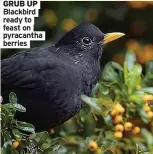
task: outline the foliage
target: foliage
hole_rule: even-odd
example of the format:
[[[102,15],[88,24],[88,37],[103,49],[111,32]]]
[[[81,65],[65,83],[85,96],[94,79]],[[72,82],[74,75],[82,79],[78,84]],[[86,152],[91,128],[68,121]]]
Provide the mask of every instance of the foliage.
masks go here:
[[[127,52],[125,56],[125,60],[123,68],[120,64],[113,61],[107,63],[104,68],[99,82],[93,90],[92,94],[90,97],[83,95],[81,97],[85,104],[80,113],[59,127],[49,130],[49,132],[43,132],[35,133],[34,128],[31,124],[24,122],[18,121],[14,116],[16,112],[26,112],[26,109],[22,105],[17,103],[17,98],[14,93],[10,93],[9,98],[9,103],[1,105],[1,134],[2,140],[1,145],[3,154],[27,153],[28,154],[36,153],[45,154],[94,154],[125,154],[129,152],[137,154],[149,154],[153,153],[153,85],[152,87],[153,79],[153,61],[149,61],[146,66],[146,72],[142,74],[143,70],[141,65],[136,62],[135,54],[131,52]]]

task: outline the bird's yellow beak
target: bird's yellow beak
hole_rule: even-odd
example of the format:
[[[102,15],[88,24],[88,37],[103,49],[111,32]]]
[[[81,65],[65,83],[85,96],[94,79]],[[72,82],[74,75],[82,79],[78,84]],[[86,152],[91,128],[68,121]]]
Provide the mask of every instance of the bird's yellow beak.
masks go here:
[[[124,33],[116,32],[112,32],[114,33],[109,33],[105,34],[103,42],[103,45],[107,43],[115,40],[125,35]]]

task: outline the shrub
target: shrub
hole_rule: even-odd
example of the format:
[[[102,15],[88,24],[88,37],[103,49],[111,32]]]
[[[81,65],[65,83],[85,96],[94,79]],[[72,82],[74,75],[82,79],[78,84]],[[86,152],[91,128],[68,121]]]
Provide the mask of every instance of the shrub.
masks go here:
[[[54,129],[52,128],[47,132],[43,132],[35,133],[35,128],[31,124],[14,119],[15,112],[25,112],[26,110],[22,105],[17,103],[17,98],[14,93],[10,93],[9,98],[9,103],[1,105],[1,133],[2,141],[1,145],[3,154],[27,153],[28,154],[36,153],[47,154],[86,154],[90,153],[97,154],[124,154],[128,153],[145,154],[149,154],[153,153],[153,89],[152,85],[153,81],[153,61],[149,61],[146,66],[144,74],[141,64],[136,63],[136,56],[131,52],[126,52],[124,66],[112,61],[107,63],[104,68],[99,82],[97,84],[93,90],[91,96],[82,95],[81,97],[85,104],[79,114],[62,125]]]

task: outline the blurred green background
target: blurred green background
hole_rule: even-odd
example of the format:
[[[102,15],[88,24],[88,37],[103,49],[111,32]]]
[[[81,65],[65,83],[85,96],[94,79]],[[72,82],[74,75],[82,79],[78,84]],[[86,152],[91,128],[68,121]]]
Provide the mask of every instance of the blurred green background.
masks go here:
[[[132,1],[124,2],[96,2],[92,1],[86,2],[64,1],[66,2],[56,1],[41,1],[41,7],[39,17],[35,19],[35,24],[34,26],[36,31],[46,31],[46,41],[31,41],[31,48],[41,46],[39,47],[44,47],[49,46],[53,44],[67,31],[80,24],[85,21],[88,21],[94,24],[98,27],[104,32],[123,32],[127,35],[120,39],[110,43],[105,47],[103,56],[102,61],[102,65],[109,61],[113,59],[121,64],[123,63],[124,57],[124,53],[123,51],[127,50],[131,50],[136,53],[138,61],[142,64],[145,64],[147,60],[153,59],[153,22],[152,18],[153,10],[153,2],[136,2]],[[25,50],[26,49],[2,49],[2,58],[5,58],[17,52]]]

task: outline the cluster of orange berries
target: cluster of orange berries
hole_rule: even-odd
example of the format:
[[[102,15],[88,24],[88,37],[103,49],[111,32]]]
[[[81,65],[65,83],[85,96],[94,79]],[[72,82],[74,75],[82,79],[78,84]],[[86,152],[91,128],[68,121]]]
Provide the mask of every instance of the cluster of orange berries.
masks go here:
[[[115,104],[111,112],[111,115],[113,119],[114,125],[115,123],[114,130],[115,128],[114,137],[118,139],[119,139],[123,137],[123,131],[132,131],[133,134],[137,134],[140,133],[140,128],[136,126],[135,126],[130,122],[125,122],[124,124],[123,119],[123,115],[125,111],[125,109],[121,104],[117,103],[116,106]]]
[[[153,118],[153,110],[152,112],[150,106],[149,108],[149,103],[153,101],[153,95],[145,95],[144,94],[143,99],[145,103],[144,107],[143,105],[143,109],[147,114],[148,118],[151,119]]]
[[[146,113],[147,113],[147,117],[150,119],[152,119],[153,117],[153,112],[152,112],[150,107],[148,105],[144,105],[143,108]]]
[[[144,102],[147,103],[148,103],[153,101],[153,95],[151,95],[145,94],[143,97]]]
[[[102,153],[101,148],[99,148],[97,143],[95,141],[91,141],[88,143],[88,147],[89,151],[93,152],[95,154],[101,154]]]

